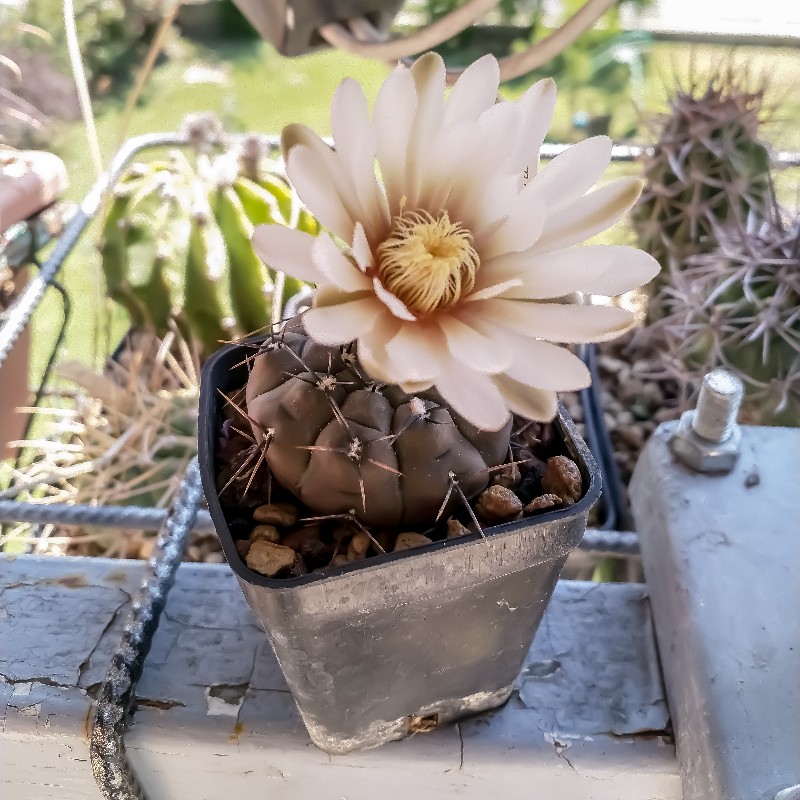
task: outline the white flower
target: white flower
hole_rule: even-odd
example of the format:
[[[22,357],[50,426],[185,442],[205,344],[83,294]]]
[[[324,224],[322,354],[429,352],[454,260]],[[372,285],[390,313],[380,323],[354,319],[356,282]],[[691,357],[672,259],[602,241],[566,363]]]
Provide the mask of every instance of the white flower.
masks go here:
[[[325,233],[318,238],[281,226],[259,226],[253,240],[257,253],[271,266],[318,285],[313,308],[303,316],[307,333],[320,344],[335,345],[356,341],[359,360],[374,379],[397,384],[412,394],[434,386],[454,409],[483,430],[497,430],[507,421],[509,410],[532,419],[550,420],[556,412],[556,391],[587,387],[590,377],[580,358],[550,342],[579,343],[611,339],[631,327],[633,314],[618,307],[564,304],[563,297],[575,292],[615,295],[648,282],[659,269],[654,259],[635,248],[578,244],[618,221],[639,197],[640,180],[626,177],[590,191],[610,161],[611,141],[597,136],[567,149],[539,172],[539,152],[554,111],[555,87],[551,79],[537,82],[516,102],[497,102],[498,63],[488,55],[468,68],[445,100],[445,67],[439,55],[426,54],[409,69],[397,67],[380,87],[371,118],[362,89],[353,79],[344,80],[333,97],[331,119],[335,151],[304,125],[289,125],[282,135],[288,175],[299,195],[323,225],[348,246],[342,249]],[[375,159],[383,182],[376,179]]]

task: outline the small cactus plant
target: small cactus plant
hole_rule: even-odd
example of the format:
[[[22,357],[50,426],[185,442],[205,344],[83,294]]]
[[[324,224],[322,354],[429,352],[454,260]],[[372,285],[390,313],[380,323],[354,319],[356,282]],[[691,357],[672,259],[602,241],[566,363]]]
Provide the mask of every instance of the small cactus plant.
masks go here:
[[[677,91],[670,101],[670,112],[657,124],[657,141],[644,166],[645,189],[631,216],[640,247],[655,256],[662,266],[660,281],[666,280],[669,273],[682,269],[689,256],[712,251],[716,246],[715,231],[716,225],[737,222],[743,224],[751,213],[760,218],[765,214],[772,195],[769,151],[759,136],[764,97],[764,90],[748,91],[741,88],[731,68],[710,80],[700,90],[696,85]]]
[[[651,334],[658,337],[666,365],[683,390],[684,401],[688,401],[699,388],[703,374],[716,367],[724,367],[740,377],[745,385],[745,418],[752,423],[798,426],[800,422],[800,213],[786,224],[776,204],[765,220],[751,228],[718,226],[713,232],[718,245],[711,252],[691,257],[681,272],[671,274],[659,297],[654,299],[656,316],[660,317]]]
[[[370,379],[349,346],[324,347],[315,343],[305,334],[300,318],[289,322],[281,333],[270,337],[253,360],[246,392],[247,410],[256,440],[266,439],[266,459],[275,478],[307,505],[324,514],[342,514],[354,509],[364,523],[383,526],[416,525],[434,520],[454,480],[469,498],[486,488],[490,469],[503,463],[509,451],[511,420],[498,432],[481,431],[450,408],[434,390],[414,394]]]
[[[134,328],[153,330],[159,336],[165,335],[174,318],[187,338],[197,342],[206,356],[218,349],[220,342],[259,330],[272,319],[277,274],[257,257],[250,242],[254,225],[269,223],[291,226],[315,235],[319,227],[274,168],[267,168],[258,139],[245,140],[239,151],[229,149],[213,157],[207,134],[194,137],[189,137],[196,149],[195,164],[177,150],[164,159],[132,166],[117,184],[103,227],[100,249],[109,296],[127,310]],[[280,294],[277,312],[302,286],[302,282],[280,276],[277,281]]]

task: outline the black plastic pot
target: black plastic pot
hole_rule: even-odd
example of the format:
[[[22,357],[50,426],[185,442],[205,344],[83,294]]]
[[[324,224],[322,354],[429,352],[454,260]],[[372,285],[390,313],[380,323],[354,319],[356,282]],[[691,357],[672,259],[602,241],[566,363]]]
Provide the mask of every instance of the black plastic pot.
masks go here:
[[[488,528],[485,540],[477,534],[441,541],[408,551],[384,555],[328,572],[283,580],[269,579],[248,569],[238,554],[215,488],[215,451],[222,404],[219,392],[241,386],[246,376],[245,357],[254,351],[239,344],[220,349],[204,366],[201,383],[199,434],[199,462],[207,503],[228,560],[251,607],[267,633],[313,742],[333,755],[371,747],[502,704],[508,698],[568,554],[581,540],[590,508],[600,494],[600,476],[593,458],[563,408],[556,421],[568,451],[579,465],[587,491],[582,499],[572,507]]]

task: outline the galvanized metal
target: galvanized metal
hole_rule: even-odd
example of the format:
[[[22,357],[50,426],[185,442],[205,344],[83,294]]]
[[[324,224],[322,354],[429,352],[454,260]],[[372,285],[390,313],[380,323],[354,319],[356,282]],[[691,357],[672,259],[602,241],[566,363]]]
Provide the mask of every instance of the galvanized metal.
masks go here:
[[[800,547],[800,493],[796,490],[800,468],[800,429],[742,426],[742,454],[731,473],[713,476],[693,473],[676,464],[668,443],[677,425],[663,424],[648,442],[633,475],[631,493],[673,722],[675,727],[685,800],[776,800],[800,782],[800,614],[800,574],[798,570]]]
[[[219,350],[205,365],[201,380],[199,424],[199,460],[206,500],[228,559],[247,599],[266,631],[313,742],[325,751],[338,754],[371,747],[499,705],[507,699],[568,554],[582,538],[589,510],[600,493],[600,478],[594,460],[563,409],[557,420],[558,427],[585,480],[586,495],[571,508],[488,528],[483,539],[476,534],[438,542],[406,552],[386,554],[360,564],[286,580],[269,579],[248,569],[239,556],[216,492],[215,450],[221,415],[220,393],[241,384],[248,372],[241,344]]]
[[[189,533],[195,521],[202,497],[198,467],[196,457],[189,464],[178,495],[161,530],[143,582],[131,608],[131,618],[124,630],[119,646],[113,656],[104,681],[101,686],[91,728],[90,750],[92,771],[99,788],[107,800],[144,800],[145,795],[126,759],[124,734],[134,702],[136,685],[140,677],[171,586],[184,553]]]

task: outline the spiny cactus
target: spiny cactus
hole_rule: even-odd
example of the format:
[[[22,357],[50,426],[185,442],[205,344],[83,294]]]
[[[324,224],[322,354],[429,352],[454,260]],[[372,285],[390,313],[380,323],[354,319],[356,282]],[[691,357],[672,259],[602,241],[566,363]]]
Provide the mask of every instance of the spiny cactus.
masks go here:
[[[640,247],[657,258],[663,269],[653,286],[661,285],[670,272],[682,269],[689,256],[712,251],[716,245],[714,230],[717,224],[744,223],[750,214],[763,217],[772,195],[769,151],[758,135],[764,101],[764,90],[746,91],[737,81],[732,66],[727,71],[711,79],[701,91],[696,85],[677,92],[670,102],[670,111],[657,126],[657,142],[644,164],[645,189],[631,216]]]
[[[149,329],[161,337],[169,330],[170,319],[178,322],[185,336],[199,342],[205,356],[215,351],[222,341],[259,330],[272,319],[276,273],[265,267],[254,252],[250,241],[254,226],[268,222],[292,226],[316,235],[320,229],[315,219],[299,206],[288,185],[266,161],[259,143],[245,140],[242,157],[235,149],[211,157],[208,134],[195,141],[196,157],[194,164],[178,150],[159,161],[133,165],[118,183],[103,228],[100,249],[109,296],[127,310],[134,328]],[[286,301],[302,288],[301,281],[280,278],[279,315]]]
[[[660,297],[654,299],[656,316],[662,316],[653,329],[654,335],[663,337],[665,363],[683,388],[684,399],[689,399],[699,387],[703,374],[716,367],[723,366],[738,375],[746,386],[745,419],[755,423],[800,426],[800,213],[788,224],[782,220],[780,210],[774,205],[767,219],[753,228],[716,227],[714,235],[719,244],[712,252],[691,257],[682,271],[670,275]]]
[[[433,522],[454,482],[468,498],[478,494],[489,482],[489,469],[502,464],[508,454],[511,421],[499,432],[480,431],[449,408],[433,390],[411,396],[399,388],[372,381],[361,368],[351,347],[322,347],[306,336],[300,320],[295,318],[281,333],[270,336],[253,359],[246,390],[247,413],[256,440],[264,444],[266,461],[278,482],[320,515],[353,512],[363,523],[387,526]]]

